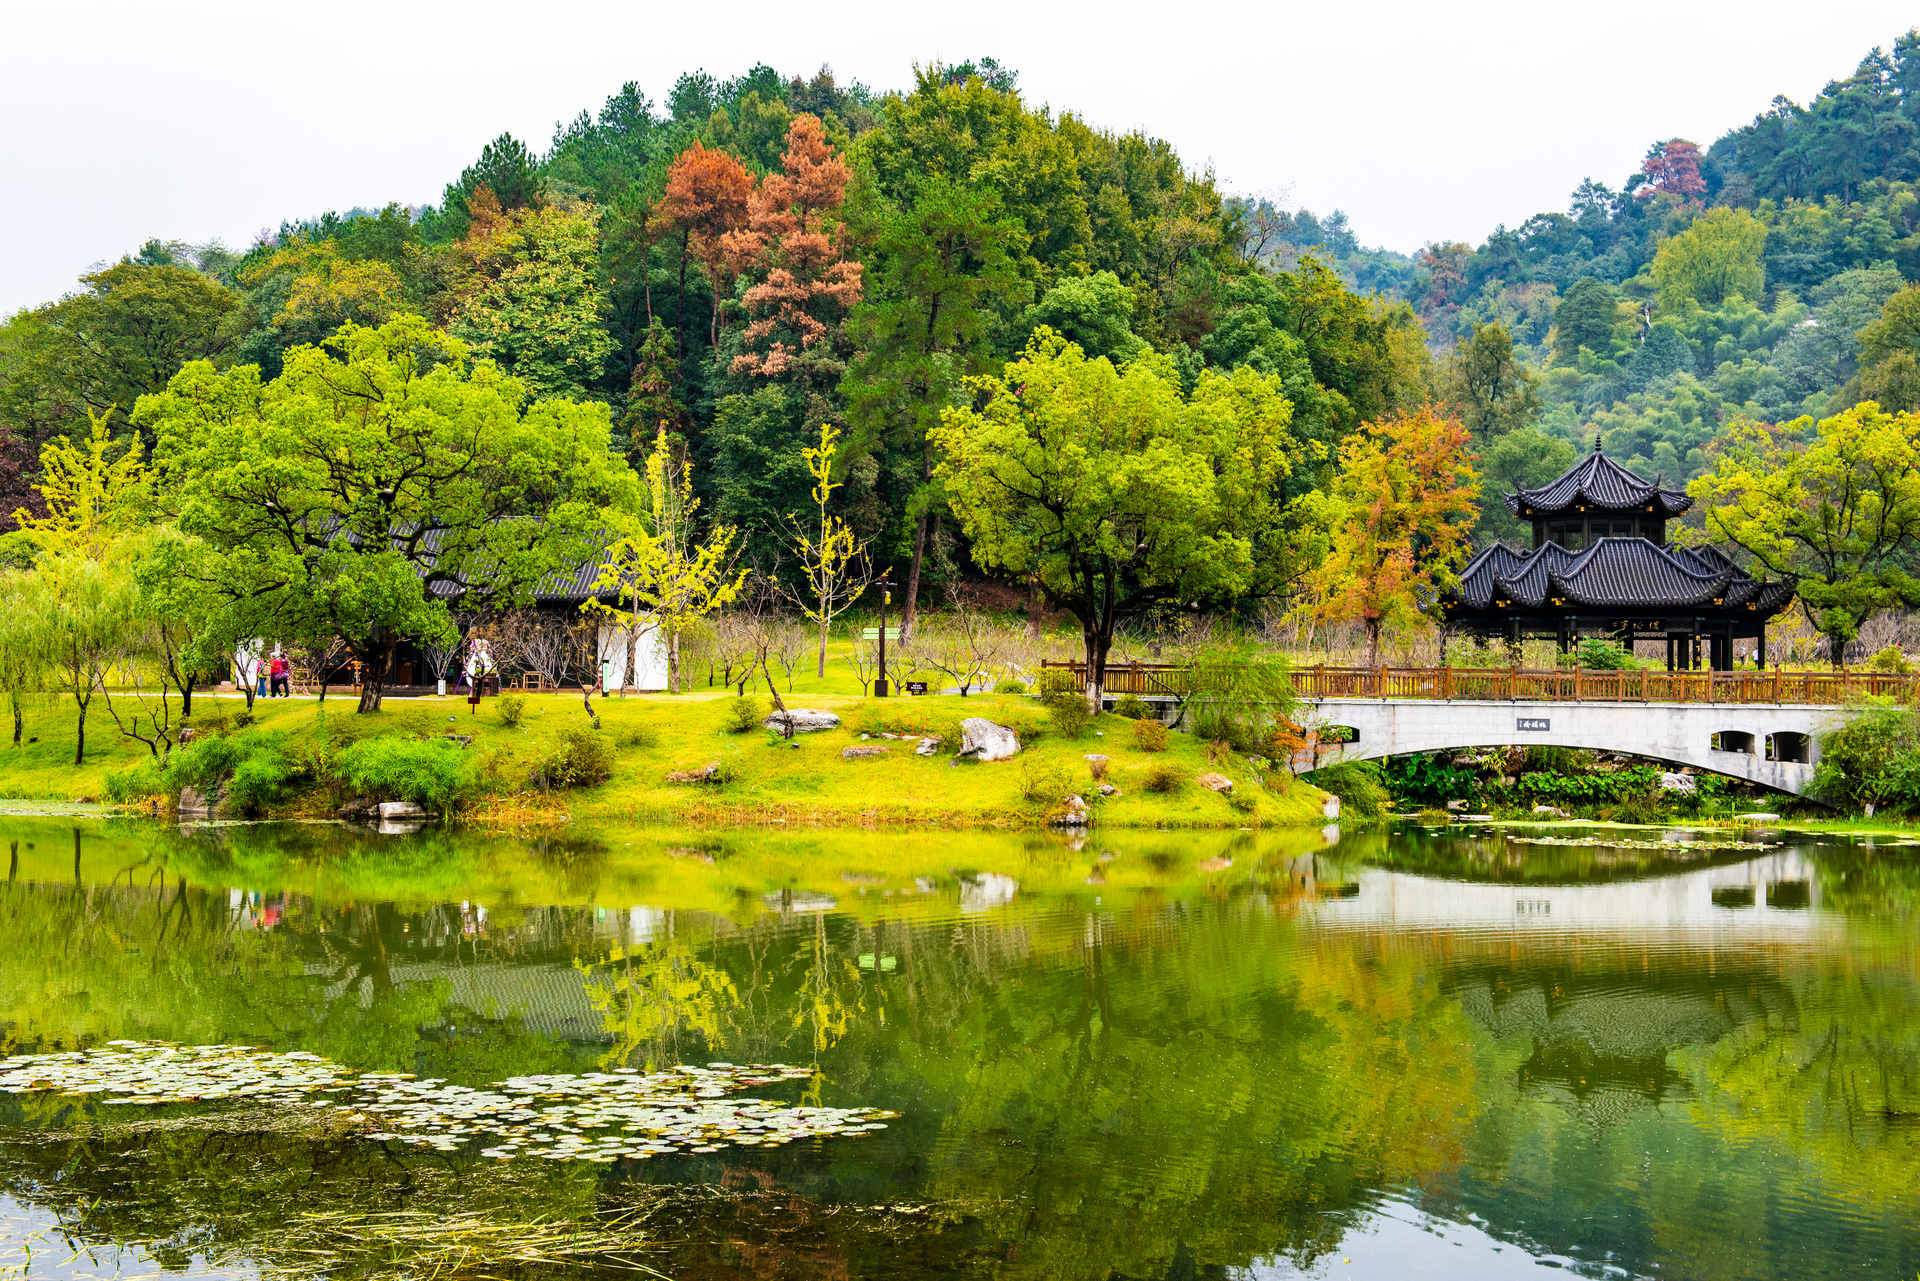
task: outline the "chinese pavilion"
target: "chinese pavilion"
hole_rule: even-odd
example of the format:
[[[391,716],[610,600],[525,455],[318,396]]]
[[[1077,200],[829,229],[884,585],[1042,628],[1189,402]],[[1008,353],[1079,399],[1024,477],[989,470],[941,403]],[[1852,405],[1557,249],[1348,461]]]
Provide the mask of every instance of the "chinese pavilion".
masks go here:
[[[1533,546],[1524,552],[1500,541],[1478,552],[1461,572],[1459,586],[1440,601],[1449,632],[1503,639],[1515,648],[1523,638],[1552,636],[1567,653],[1582,634],[1602,634],[1630,645],[1635,640],[1665,639],[1669,669],[1732,670],[1737,642],[1751,640],[1754,660],[1765,665],[1765,624],[1792,602],[1793,582],[1758,582],[1714,549],[1667,546],[1665,523],[1690,508],[1691,497],[1644,480],[1606,458],[1597,440],[1593,452],[1547,486],[1504,496],[1512,514],[1533,524]]]

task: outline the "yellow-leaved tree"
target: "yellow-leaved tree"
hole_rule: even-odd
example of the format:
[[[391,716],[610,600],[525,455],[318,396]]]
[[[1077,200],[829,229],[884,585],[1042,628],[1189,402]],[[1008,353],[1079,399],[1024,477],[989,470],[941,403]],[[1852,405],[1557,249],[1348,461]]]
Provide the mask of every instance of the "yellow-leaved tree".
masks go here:
[[[735,569],[741,543],[736,529],[728,524],[714,527],[703,540],[697,538],[693,518],[700,504],[692,492],[692,464],[662,425],[645,465],[641,508],[633,531],[612,541],[595,587],[597,592],[614,592],[617,604],[607,606],[596,597],[586,608],[615,617],[626,632],[630,669],[641,638],[658,629],[666,647],[671,692],[680,692],[680,641],[688,625],[735,599],[748,571]]]
[[[1454,570],[1471,553],[1469,535],[1477,517],[1478,480],[1471,465],[1471,438],[1464,424],[1441,408],[1430,405],[1366,425],[1341,446],[1338,471],[1332,486],[1332,534],[1326,559],[1310,579],[1296,614],[1323,623],[1362,622],[1368,639],[1367,664],[1378,665],[1381,630],[1426,625],[1442,593],[1457,583]]]
[[[788,540],[799,558],[804,590],[788,594],[809,620],[817,623],[819,640],[817,675],[824,676],[829,629],[833,619],[850,608],[874,578],[872,563],[867,553],[868,541],[857,537],[851,526],[828,510],[832,491],[841,486],[831,479],[839,432],[830,424],[821,424],[819,446],[803,448],[802,457],[815,482],[812,495],[818,509],[818,530],[792,520]]]

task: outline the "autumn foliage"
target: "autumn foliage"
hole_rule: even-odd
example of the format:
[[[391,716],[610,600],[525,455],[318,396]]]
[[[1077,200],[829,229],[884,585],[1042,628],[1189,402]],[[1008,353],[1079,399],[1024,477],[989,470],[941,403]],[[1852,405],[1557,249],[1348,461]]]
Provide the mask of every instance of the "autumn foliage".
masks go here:
[[[842,205],[850,174],[845,162],[833,153],[817,117],[800,114],[791,123],[781,171],[767,174],[750,197],[747,227],[726,235],[724,249],[737,273],[763,275],[743,296],[750,320],[742,336],[751,350],[734,358],[732,372],[771,376],[785,372],[797,348],[809,348],[828,334],[830,320],[848,313],[861,296],[861,264],[845,256],[844,229],[833,217]]]
[[[748,224],[749,200],[754,193],[753,177],[739,161],[723,151],[709,149],[697,140],[671,166],[660,209],[665,224],[680,236],[683,280],[688,255],[700,260],[712,283],[714,296],[710,340],[717,343],[721,308],[730,279],[731,260],[724,247],[727,236]]]
[[[1363,622],[1368,638],[1368,664],[1377,664],[1382,627],[1405,628],[1421,624],[1443,591],[1457,583],[1454,570],[1470,552],[1469,536],[1477,514],[1478,481],[1470,462],[1470,436],[1464,424],[1441,407],[1428,406],[1366,425],[1342,444],[1333,491],[1336,517],[1327,559],[1312,577],[1300,613],[1322,623]]]

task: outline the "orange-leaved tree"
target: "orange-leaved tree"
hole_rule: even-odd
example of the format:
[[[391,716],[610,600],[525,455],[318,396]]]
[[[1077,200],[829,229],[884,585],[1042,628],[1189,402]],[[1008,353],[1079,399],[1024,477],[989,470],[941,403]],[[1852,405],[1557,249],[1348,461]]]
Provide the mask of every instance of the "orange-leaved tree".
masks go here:
[[[843,202],[851,171],[827,142],[820,120],[804,113],[792,119],[781,171],[766,174],[750,199],[748,227],[727,234],[724,247],[736,271],[758,278],[742,299],[751,318],[744,335],[749,350],[733,358],[732,372],[769,376],[782,374],[801,351],[815,347],[848,312],[861,295],[861,263],[847,259],[844,227],[835,217]],[[837,364],[827,372],[836,381],[842,370]]]
[[[1332,489],[1332,531],[1327,559],[1311,579],[1297,612],[1323,623],[1363,622],[1368,640],[1368,666],[1378,664],[1380,631],[1425,623],[1443,592],[1457,583],[1454,570],[1470,553],[1469,535],[1477,516],[1478,480],[1471,466],[1470,436],[1464,424],[1443,408],[1429,405],[1365,425],[1343,443]]]
[[[659,209],[665,223],[680,240],[679,294],[680,350],[686,351],[685,314],[686,273],[690,256],[701,259],[713,288],[713,308],[709,343],[717,344],[720,313],[728,286],[728,258],[723,249],[724,236],[747,225],[749,200],[754,187],[752,176],[735,158],[723,151],[708,149],[697,140],[672,163]]]

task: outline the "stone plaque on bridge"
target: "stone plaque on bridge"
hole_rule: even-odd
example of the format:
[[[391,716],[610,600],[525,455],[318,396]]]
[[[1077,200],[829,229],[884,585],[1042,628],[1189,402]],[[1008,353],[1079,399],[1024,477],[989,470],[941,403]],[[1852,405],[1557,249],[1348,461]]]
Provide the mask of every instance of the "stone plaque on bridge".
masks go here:
[[[1551,732],[1551,722],[1549,718],[1516,718],[1515,728],[1517,732]]]

